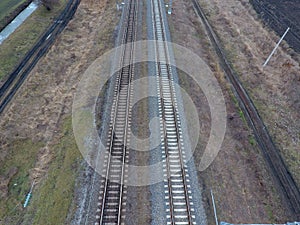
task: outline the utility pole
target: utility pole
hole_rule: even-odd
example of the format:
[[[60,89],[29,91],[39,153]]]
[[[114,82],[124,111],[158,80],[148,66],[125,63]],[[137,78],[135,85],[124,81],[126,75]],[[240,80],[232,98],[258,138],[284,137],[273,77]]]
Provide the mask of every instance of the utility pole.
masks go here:
[[[31,198],[34,185],[35,185],[35,180],[32,185],[28,194],[27,195],[25,202],[23,206],[25,208],[28,206],[30,198]]]
[[[218,222],[216,207],[215,204],[214,196],[212,190],[211,191],[211,195],[214,212],[215,220],[216,225],[220,224]]]
[[[289,26],[279,41],[276,45],[275,47],[267,59],[263,65],[263,67],[265,67],[271,58],[273,54],[274,54],[276,50],[279,46],[282,41],[290,29]]]

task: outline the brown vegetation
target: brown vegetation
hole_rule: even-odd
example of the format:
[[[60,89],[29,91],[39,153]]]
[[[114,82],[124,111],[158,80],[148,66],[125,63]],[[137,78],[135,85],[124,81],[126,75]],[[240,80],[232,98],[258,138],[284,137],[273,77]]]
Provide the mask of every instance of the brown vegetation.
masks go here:
[[[59,0],[41,0],[41,2],[47,9],[48,10],[51,11],[55,4],[58,4]]]
[[[82,0],[76,14],[48,52],[40,61],[30,74],[12,101],[1,115],[0,124],[0,144],[1,148],[0,157],[0,165],[7,165],[7,169],[1,166],[0,171],[1,189],[6,197],[0,199],[0,224],[16,224],[20,219],[27,220],[22,224],[63,224],[69,211],[74,214],[76,205],[72,205],[73,197],[73,185],[80,165],[76,164],[79,159],[80,154],[76,147],[74,138],[72,134],[71,117],[73,96],[76,90],[76,86],[84,72],[93,61],[112,46],[111,42],[114,28],[111,24],[115,23],[116,18],[111,7],[106,1],[93,1],[93,5],[89,0]],[[37,181],[29,208],[24,211],[22,207],[14,208],[22,203],[25,195],[28,191],[33,180]],[[22,168],[14,174],[9,172],[15,167]],[[19,180],[15,190],[11,181]],[[65,173],[71,175],[66,178],[61,178]],[[16,189],[22,185],[21,193]],[[55,210],[51,204],[56,204]],[[104,20],[105,15],[109,19]],[[62,170],[68,168],[67,172]],[[107,10],[104,16],[104,9]],[[64,185],[66,181],[70,182]]]

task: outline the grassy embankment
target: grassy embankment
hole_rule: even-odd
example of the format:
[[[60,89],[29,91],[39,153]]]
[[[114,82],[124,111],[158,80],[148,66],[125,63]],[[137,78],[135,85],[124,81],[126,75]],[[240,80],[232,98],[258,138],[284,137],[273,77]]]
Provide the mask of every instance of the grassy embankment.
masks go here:
[[[61,11],[64,7],[67,2],[63,0],[60,0],[60,4],[58,4],[49,12],[45,7],[41,6],[8,38],[0,45],[0,80],[6,77],[13,69],[18,63],[25,55],[28,51],[36,42],[41,35]],[[8,0],[4,0],[4,2],[1,1],[0,6],[0,18],[5,14],[4,11],[6,6],[6,10],[13,9],[13,5],[12,2],[21,2],[24,0],[12,0],[10,3]],[[9,4],[4,4],[5,2],[9,2]]]
[[[62,130],[62,135],[58,144],[53,147],[53,151],[56,152],[55,157],[51,163],[47,177],[42,184],[38,192],[33,196],[31,205],[27,214],[28,219],[34,217],[32,224],[65,224],[67,216],[72,203],[74,190],[75,179],[82,159],[74,138],[72,128],[72,121],[70,116],[64,122]]]
[[[72,133],[71,118],[68,118],[62,128],[62,135],[59,144],[50,147],[57,152],[50,166],[48,175],[46,180],[39,184],[39,192],[34,194],[29,206],[26,210],[22,209],[25,197],[30,188],[29,170],[34,167],[38,151],[45,143],[41,142],[37,143],[28,139],[24,140],[18,140],[8,146],[5,159],[1,164],[0,174],[7,174],[10,170],[14,169],[16,173],[9,182],[8,189],[8,196],[0,199],[0,224],[9,222],[9,224],[16,224],[22,221],[29,224],[63,224],[66,218],[73,196],[74,178],[77,172],[74,168],[79,168],[75,164],[80,161],[80,154],[76,146]],[[62,1],[51,11],[47,11],[44,7],[40,7],[0,46],[0,80],[8,75],[31,47],[32,47],[39,37],[61,11],[64,7],[66,1]],[[25,1],[19,0],[5,1],[0,2],[0,18],[4,18],[9,10],[13,10]]]
[[[55,155],[49,166],[49,171],[47,175],[47,179],[43,179],[38,185],[37,191],[33,190],[33,196],[28,207],[24,210],[22,206],[25,200],[25,197],[29,190],[31,185],[29,177],[29,170],[34,167],[38,151],[45,144],[41,143],[35,143],[30,140],[17,141],[9,146],[7,151],[9,155],[3,163],[0,169],[1,174],[7,173],[11,168],[16,167],[18,171],[9,182],[9,193],[7,199],[0,199],[0,224],[17,224],[23,221],[23,224],[64,224],[66,220],[73,198],[75,180],[81,160],[80,152],[78,151],[72,131],[71,116],[65,119],[61,131],[61,136],[57,145],[50,146],[51,152],[55,152]]]
[[[6,22],[6,18],[10,16],[19,6],[26,2],[26,0],[1,0],[0,3],[0,27],[5,26]]]

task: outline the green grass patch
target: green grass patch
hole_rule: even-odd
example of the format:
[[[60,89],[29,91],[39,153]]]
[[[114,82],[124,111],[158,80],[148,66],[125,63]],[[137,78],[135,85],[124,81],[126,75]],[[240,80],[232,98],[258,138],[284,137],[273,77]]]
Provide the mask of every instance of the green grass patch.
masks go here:
[[[245,124],[247,124],[247,122],[244,114],[241,108],[239,108],[239,115],[241,119],[242,119]]]
[[[53,10],[49,11],[44,7],[40,6],[15,32],[0,45],[0,80],[4,78],[11,73],[18,63],[33,46],[37,41],[41,35],[51,23],[53,19],[57,17],[64,7],[67,1],[61,0],[60,4],[56,5]]]
[[[265,208],[267,212],[270,222],[276,221],[275,220],[275,219],[272,208],[270,207],[272,206],[266,205]]]
[[[43,143],[35,143],[28,139],[26,140],[20,140],[12,142],[6,149],[2,149],[1,151],[6,151],[7,154],[3,161],[0,162],[1,163],[0,172],[1,176],[5,176],[11,168],[17,168],[17,172],[11,179],[8,185],[9,190],[7,198],[0,198],[0,219],[13,214],[20,213],[20,212],[14,210],[17,205],[23,204],[27,193],[31,186],[29,178],[29,170],[33,168],[36,160],[36,156],[38,151],[43,145]]]
[[[232,101],[233,99],[234,104],[236,107],[238,111],[240,117],[247,126],[248,126],[248,124],[244,114],[242,110],[239,105],[239,103],[237,99],[233,93],[231,91],[230,94]]]
[[[249,138],[249,142],[253,147],[255,145],[256,141],[254,137],[255,136],[250,136]]]
[[[15,9],[26,1],[27,0],[1,0],[0,3],[0,26],[5,25],[5,20],[4,22],[5,17],[9,16]]]
[[[71,116],[65,120],[62,133],[63,135],[59,141],[60,143],[50,148],[54,154],[54,158],[51,163],[47,177],[41,185],[37,192],[34,193],[27,217],[25,218],[34,218],[32,224],[42,225],[66,224],[66,220],[71,204],[73,200],[75,180],[76,179],[82,158],[76,144],[72,129],[72,123]]]

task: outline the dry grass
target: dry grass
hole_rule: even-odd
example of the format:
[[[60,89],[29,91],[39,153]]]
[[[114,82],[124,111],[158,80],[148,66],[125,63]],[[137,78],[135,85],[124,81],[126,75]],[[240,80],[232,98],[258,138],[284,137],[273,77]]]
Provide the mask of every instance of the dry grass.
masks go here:
[[[116,17],[113,4],[107,5],[107,2],[92,2],[82,0],[78,10],[73,19],[55,43],[32,71],[28,79],[20,89],[15,98],[2,115],[0,121],[0,140],[1,146],[0,165],[8,159],[14,159],[9,163],[9,167],[16,167],[19,158],[24,154],[30,158],[30,163],[24,162],[24,169],[17,172],[14,176],[18,178],[24,170],[24,189],[19,193],[23,198],[28,189],[30,184],[33,180],[37,182],[30,205],[25,211],[18,207],[14,209],[12,204],[0,214],[0,225],[5,216],[8,223],[3,224],[14,224],[21,220],[25,224],[69,224],[71,216],[66,216],[74,211],[76,206],[74,202],[74,184],[81,159],[80,153],[77,149],[72,132],[71,119],[71,111],[73,96],[76,90],[76,86],[84,72],[93,61],[113,45],[113,31],[115,27],[111,24],[116,24]],[[5,206],[5,202],[11,198],[13,203],[21,203],[22,199],[9,194],[7,198],[0,198],[0,205]],[[15,144],[28,139],[26,147]],[[23,149],[25,151],[10,151],[11,147]],[[0,176],[7,174],[7,170],[1,171]],[[9,192],[12,187],[9,181]]]
[[[61,0],[61,4],[57,5],[53,10],[49,11],[44,8],[46,7],[39,7],[15,32],[0,45],[0,81],[4,78],[9,74],[10,74],[17,64],[33,46],[41,35],[63,8],[65,4],[65,1]]]
[[[255,223],[259,222],[276,223],[285,222],[290,219],[285,207],[273,187],[273,182],[267,169],[264,164],[264,160],[250,130],[245,121],[244,115],[238,106],[228,82],[225,78],[221,68],[218,65],[218,59],[206,36],[204,29],[194,12],[191,4],[183,1],[176,1],[174,4],[174,10],[169,23],[171,28],[173,41],[186,47],[197,53],[209,66],[218,80],[223,91],[227,109],[227,129],[224,141],[221,149],[217,157],[210,167],[203,172],[198,173],[201,184],[204,190],[203,198],[208,216],[208,224],[214,224],[214,218],[210,194],[210,188],[214,191],[215,198],[220,221],[225,221],[233,223]],[[198,103],[197,105],[203,129],[201,129],[200,140],[194,155],[194,159],[197,166],[201,159],[203,151],[207,142],[210,129],[209,116],[209,111],[200,90],[194,87],[194,84],[181,75],[181,83],[190,93]],[[232,30],[232,18],[223,16],[232,11],[231,7],[227,6],[231,1],[222,1],[218,4],[223,4],[223,8],[214,3],[219,1],[215,1],[200,1],[209,17],[214,19],[214,24],[222,23],[221,27],[216,27],[217,31],[227,32],[234,37],[239,37],[238,31]],[[228,50],[230,61],[234,63],[241,60],[240,57],[241,52],[246,52],[250,54],[247,49],[239,45],[237,40],[230,42],[223,45],[238,45],[234,48]],[[239,29],[243,29],[246,31],[249,27],[242,17],[247,16],[252,17],[248,10],[237,8],[235,12],[242,11],[238,18],[244,20],[239,25]],[[232,0],[232,4],[239,8],[240,4]],[[241,71],[240,68],[234,67],[237,72]],[[251,23],[259,23],[256,21],[251,21]]]
[[[2,27],[6,25],[6,18],[10,16],[13,12],[15,10],[27,0],[2,0],[0,3],[0,31]]]
[[[300,184],[299,168],[300,156],[300,139],[299,135],[300,125],[299,103],[300,75],[300,69],[299,62],[295,59],[300,56],[295,53],[284,43],[280,47],[267,66],[263,70],[262,65],[269,54],[279,39],[273,31],[267,30],[257,18],[256,14],[248,0],[238,2],[231,0],[223,1],[215,0],[211,1],[201,0],[200,3],[205,3],[205,11],[210,11],[209,18],[222,41],[231,62],[241,79],[244,85],[249,92],[270,132],[299,186]],[[293,58],[289,54],[293,52]]]
[[[61,132],[62,135],[59,140],[59,143],[51,147],[51,152],[53,152],[53,159],[51,159],[51,163],[48,163],[49,166],[47,175],[47,179],[42,180],[38,187],[38,191],[34,193],[31,204],[27,210],[25,219],[28,224],[50,224],[48,225],[57,224],[64,224],[69,213],[74,191],[74,185],[78,170],[82,159],[79,151],[76,145],[75,139],[72,132],[71,116],[63,120],[64,122]]]

